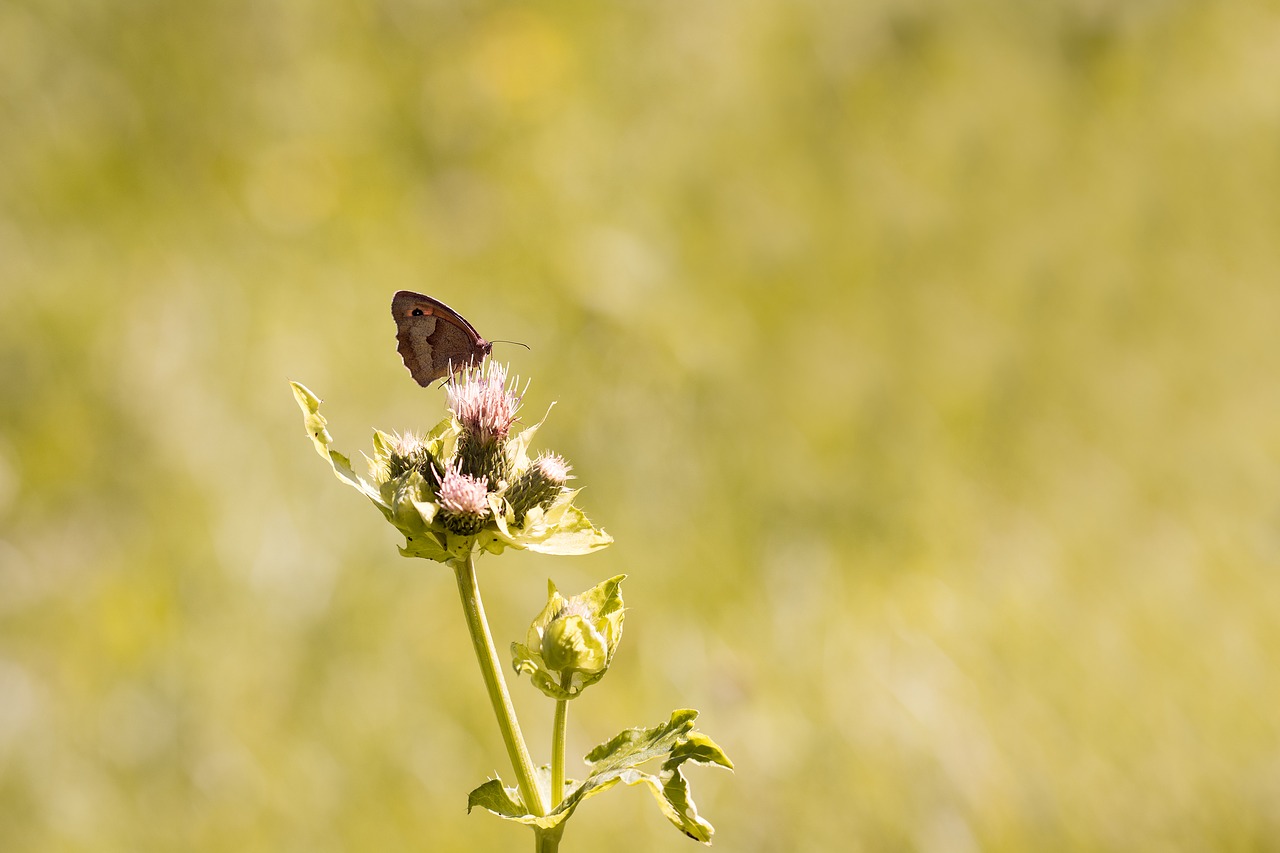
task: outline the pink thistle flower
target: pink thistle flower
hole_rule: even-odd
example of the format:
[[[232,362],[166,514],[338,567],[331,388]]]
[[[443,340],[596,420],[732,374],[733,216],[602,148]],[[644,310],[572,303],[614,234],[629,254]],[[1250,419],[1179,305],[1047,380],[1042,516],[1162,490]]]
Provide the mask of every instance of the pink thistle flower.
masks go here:
[[[440,487],[439,501],[442,508],[449,512],[460,514],[482,515],[488,511],[487,486],[484,480],[461,473],[452,465],[447,468]]]
[[[454,532],[463,535],[472,535],[482,528],[489,512],[487,483],[485,479],[472,477],[460,472],[454,463],[447,467],[440,484],[438,499],[445,526]]]
[[[572,468],[561,455],[553,453],[544,453],[536,459],[533,465],[545,480],[559,486],[563,486],[569,478]]]
[[[507,367],[488,360],[480,367],[468,368],[453,376],[446,385],[449,407],[466,432],[481,444],[487,444],[495,440],[506,441],[522,400],[515,392],[517,381],[507,385]]]

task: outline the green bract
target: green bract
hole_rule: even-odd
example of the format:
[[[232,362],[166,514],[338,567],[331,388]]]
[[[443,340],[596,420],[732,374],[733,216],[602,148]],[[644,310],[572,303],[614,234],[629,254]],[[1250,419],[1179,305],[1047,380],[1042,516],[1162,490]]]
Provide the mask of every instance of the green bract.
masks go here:
[[[519,525],[505,495],[507,484],[503,479],[488,496],[488,514],[478,532],[465,536],[445,527],[438,495],[439,483],[429,482],[423,471],[434,479],[454,458],[463,430],[456,417],[446,417],[423,437],[397,436],[375,430],[368,479],[355,473],[348,457],[331,449],[332,438],[326,428],[327,420],[319,413],[320,399],[302,384],[289,383],[303,415],[305,427],[318,453],[329,462],[338,479],[364,494],[407,539],[401,555],[445,562],[463,558],[476,546],[496,554],[508,547],[550,554],[573,555],[591,552],[613,543],[612,537],[594,526],[573,503],[578,491],[563,490],[546,508],[536,507],[525,514]],[[530,468],[529,444],[540,423],[512,436],[502,445],[513,480]]]
[[[622,635],[624,609],[620,586],[626,575],[619,575],[568,599],[560,595],[554,583],[549,581],[548,602],[530,626],[525,644],[512,643],[513,666],[519,674],[529,674],[534,685],[549,697],[559,700],[575,698],[583,689],[604,677]]]

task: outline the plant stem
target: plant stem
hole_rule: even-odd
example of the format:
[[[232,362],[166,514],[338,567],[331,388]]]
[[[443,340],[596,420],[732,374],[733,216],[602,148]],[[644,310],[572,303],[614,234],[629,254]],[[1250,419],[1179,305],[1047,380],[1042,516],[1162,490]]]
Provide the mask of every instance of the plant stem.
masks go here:
[[[565,782],[565,747],[567,723],[567,700],[562,699],[556,701],[553,724],[551,762],[551,809],[555,808],[561,803]],[[567,690],[571,681],[571,673],[565,672],[561,680],[561,686]]]
[[[557,853],[559,843],[563,833],[564,824],[562,823],[553,829],[545,830],[539,828],[535,828],[535,853]]]
[[[545,815],[547,810],[537,783],[533,767],[526,744],[522,736],[489,629],[480,596],[473,555],[470,551],[465,559],[450,562],[454,569],[466,621],[489,697],[507,750],[514,769],[521,798],[531,813],[540,816]]]

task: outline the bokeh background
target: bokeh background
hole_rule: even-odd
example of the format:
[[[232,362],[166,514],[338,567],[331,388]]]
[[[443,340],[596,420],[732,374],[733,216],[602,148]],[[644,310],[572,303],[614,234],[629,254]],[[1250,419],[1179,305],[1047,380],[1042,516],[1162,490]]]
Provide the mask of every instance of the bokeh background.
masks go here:
[[[523,635],[552,578],[570,592],[625,571],[628,629],[611,675],[571,708],[570,761],[625,726],[655,723],[688,706],[737,763],[737,773],[692,768],[693,791],[721,850],[1249,850],[1280,848],[1280,489],[1280,88],[1280,9],[1275,2],[782,2],[375,2],[6,0],[0,7],[0,849],[7,851],[382,851],[527,849],[528,832],[464,808],[467,790],[507,768],[445,568],[397,556],[397,534],[314,455],[286,380],[317,391],[340,450],[368,449],[371,428],[426,428],[444,414],[443,394],[414,385],[396,355],[389,297],[400,287],[432,293],[469,317],[511,363],[528,380],[526,423],[559,401],[538,440],[574,462],[586,511],[617,538],[611,550],[579,559],[510,554],[480,562],[491,623],[500,646]],[[641,791],[623,788],[586,804],[568,828],[563,850],[691,850]],[[511,684],[535,758],[547,760],[551,707],[524,681]]]

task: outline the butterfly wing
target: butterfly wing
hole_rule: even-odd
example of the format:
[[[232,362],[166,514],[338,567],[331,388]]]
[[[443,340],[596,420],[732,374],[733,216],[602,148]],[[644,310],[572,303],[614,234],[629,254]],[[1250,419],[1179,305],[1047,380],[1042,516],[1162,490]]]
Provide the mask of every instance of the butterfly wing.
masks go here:
[[[492,348],[466,319],[439,301],[425,295],[401,290],[393,297],[392,312],[397,324],[398,350],[406,367],[417,382],[425,387],[457,370],[488,355]]]

